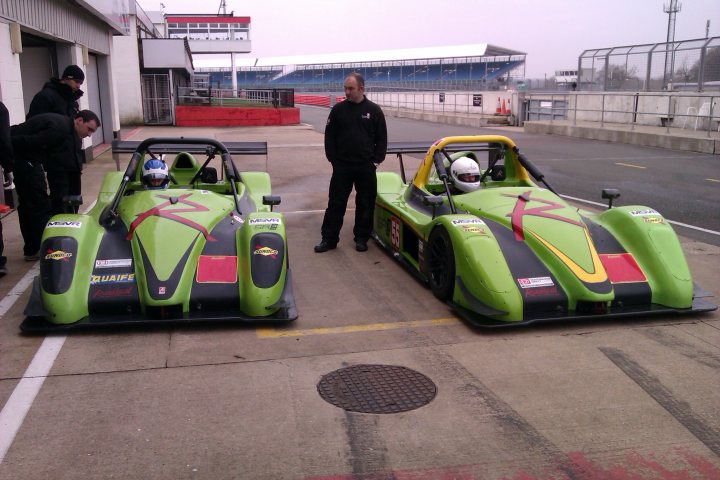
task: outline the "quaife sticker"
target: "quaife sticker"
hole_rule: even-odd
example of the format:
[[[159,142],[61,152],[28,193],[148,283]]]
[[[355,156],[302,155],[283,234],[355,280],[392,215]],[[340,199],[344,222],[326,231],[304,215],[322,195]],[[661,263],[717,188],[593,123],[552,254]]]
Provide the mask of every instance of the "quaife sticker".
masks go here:
[[[482,220],[476,219],[460,219],[458,220],[452,220],[452,225],[456,226],[471,225],[485,225],[485,224]]]
[[[105,260],[96,260],[95,264],[95,268],[111,268],[124,267],[128,267],[132,266],[132,259],[107,259]]]
[[[81,228],[82,222],[78,221],[52,221],[47,223],[46,228]]]
[[[659,212],[656,211],[652,209],[646,209],[644,210],[639,210],[629,211],[630,215],[635,216],[660,216]]]
[[[532,277],[530,278],[518,278],[517,280],[521,288],[525,289],[530,288],[546,287],[550,286],[554,286],[554,283],[550,277]]]
[[[127,273],[125,274],[119,274],[97,275],[91,275],[91,280],[90,282],[92,285],[99,284],[130,283],[135,281],[135,273]]]
[[[257,218],[249,220],[249,225],[257,225],[276,224],[280,224],[281,222],[280,218]]]

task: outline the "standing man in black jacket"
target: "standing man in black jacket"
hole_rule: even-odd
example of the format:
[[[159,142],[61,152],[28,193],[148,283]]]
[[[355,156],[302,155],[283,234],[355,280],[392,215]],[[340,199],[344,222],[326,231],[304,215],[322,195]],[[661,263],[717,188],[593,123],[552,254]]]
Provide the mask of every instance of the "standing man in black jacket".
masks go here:
[[[321,253],[337,247],[349,196],[354,185],[356,192],[356,201],[355,223],[353,231],[356,250],[362,252],[367,251],[367,243],[373,228],[373,217],[377,185],[375,172],[377,165],[384,160],[387,148],[387,130],[384,115],[380,107],[366,98],[364,94],[364,78],[358,73],[351,73],[344,79],[344,88],[346,99],[333,107],[327,121],[324,140],[326,157],[333,167],[329,190],[329,199],[321,230],[322,241],[314,247],[314,252]]]
[[[36,115],[44,113],[54,113],[66,116],[72,118],[79,110],[78,100],[84,93],[80,88],[84,82],[85,76],[81,68],[76,65],[71,65],[66,67],[60,79],[56,78],[52,78],[44,85],[43,89],[34,96],[29,109],[26,119],[29,119]]]
[[[13,180],[13,154],[11,142],[10,132],[9,113],[4,104],[0,101],[0,165],[3,171],[3,184],[12,184]],[[3,254],[4,248],[4,244],[2,228],[2,223],[0,220],[0,276],[4,276],[7,272],[5,267],[7,259]]]
[[[15,180],[18,197],[18,214],[21,231],[24,241],[24,258],[28,261],[37,260],[43,230],[51,214],[62,213],[63,209],[62,196],[74,193],[57,189],[52,192],[52,202],[47,193],[44,167],[48,169],[48,178],[52,178],[50,172],[69,172],[77,176],[78,183],[82,166],[81,155],[81,140],[89,136],[101,125],[96,114],[88,110],[84,110],[77,113],[73,119],[53,112],[37,115],[23,123],[11,127],[11,135],[15,158]],[[73,187],[68,182],[68,189]]]

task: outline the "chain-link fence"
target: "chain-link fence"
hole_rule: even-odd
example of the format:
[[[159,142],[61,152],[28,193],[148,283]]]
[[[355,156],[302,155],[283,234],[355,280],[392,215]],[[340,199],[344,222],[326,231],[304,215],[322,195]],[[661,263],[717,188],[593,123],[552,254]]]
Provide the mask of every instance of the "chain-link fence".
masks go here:
[[[709,38],[663,43],[604,48],[584,51],[579,58],[578,67],[578,85],[581,90],[614,91],[661,91],[665,90],[690,91],[720,90],[720,37]]]

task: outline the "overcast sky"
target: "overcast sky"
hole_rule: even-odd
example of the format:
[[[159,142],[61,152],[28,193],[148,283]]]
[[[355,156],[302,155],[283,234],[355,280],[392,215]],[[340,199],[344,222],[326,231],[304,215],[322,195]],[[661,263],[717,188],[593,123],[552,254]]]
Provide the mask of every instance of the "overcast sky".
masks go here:
[[[671,0],[338,0],[226,0],[227,13],[251,17],[252,57],[268,57],[423,47],[431,47],[486,43],[527,53],[526,78],[550,77],[557,70],[577,67],[579,55],[586,49],[663,42],[667,39],[668,15],[662,10]],[[705,38],[707,20],[711,21],[710,36],[720,36],[720,0],[682,0],[675,31],[675,40]],[[165,13],[218,13],[221,0],[162,0]],[[138,0],[145,11],[161,10],[161,0]],[[196,67],[209,65],[196,55]]]

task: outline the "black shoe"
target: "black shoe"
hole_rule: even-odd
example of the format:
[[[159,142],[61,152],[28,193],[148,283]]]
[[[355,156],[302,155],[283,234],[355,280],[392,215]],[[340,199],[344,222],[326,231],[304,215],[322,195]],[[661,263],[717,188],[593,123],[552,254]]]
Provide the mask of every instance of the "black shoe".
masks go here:
[[[335,243],[331,243],[324,240],[318,244],[314,247],[314,251],[317,253],[322,253],[332,249],[336,249],[336,245]]]
[[[364,252],[368,250],[367,241],[356,241],[356,250],[359,252]]]

